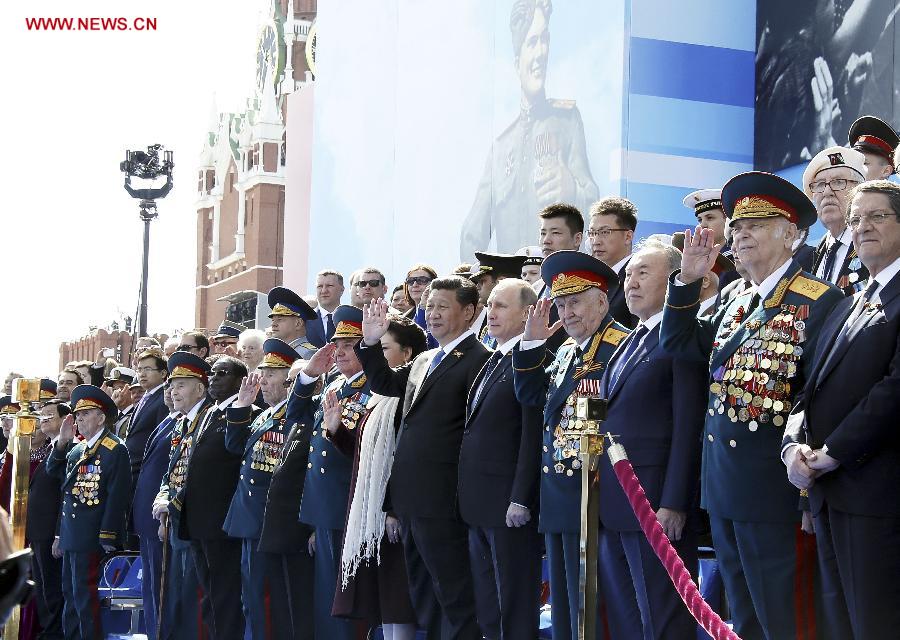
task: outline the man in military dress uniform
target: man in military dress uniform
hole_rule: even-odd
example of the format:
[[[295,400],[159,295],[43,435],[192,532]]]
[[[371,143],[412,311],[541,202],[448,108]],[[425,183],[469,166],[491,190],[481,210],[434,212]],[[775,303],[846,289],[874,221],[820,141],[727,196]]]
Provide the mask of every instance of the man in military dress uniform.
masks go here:
[[[272,320],[271,331],[272,337],[280,339],[285,342],[304,359],[308,360],[316,352],[316,347],[307,340],[306,322],[318,320],[318,314],[303,298],[289,289],[278,286],[269,291],[267,301],[272,311],[268,317]]]
[[[239,479],[223,528],[227,535],[242,539],[241,570],[241,594],[244,613],[252,640],[266,640],[271,626],[271,612],[267,607],[266,595],[270,588],[264,559],[258,548],[268,490],[273,472],[281,456],[282,449],[288,430],[285,417],[287,398],[286,384],[289,367],[300,357],[295,350],[277,337],[265,340],[263,347],[265,355],[257,373],[253,373],[243,380],[237,398],[226,411],[227,423],[225,445],[229,451],[242,457]],[[253,419],[253,403],[260,390],[269,408]]]
[[[887,179],[895,170],[895,163],[894,154],[900,142],[900,138],[891,125],[874,116],[862,116],[851,125],[848,135],[848,140],[851,147],[865,155],[866,180]]]
[[[852,234],[846,223],[847,199],[852,188],[865,180],[865,158],[861,152],[841,147],[830,147],[817,154],[810,162],[803,174],[803,190],[816,206],[818,219],[828,231],[816,247],[813,268],[814,276],[835,284],[849,296],[862,289],[869,275],[852,243]]]
[[[316,635],[337,639],[352,638],[354,633],[353,621],[330,616],[340,570],[341,546],[349,496],[352,461],[335,446],[331,438],[355,439],[357,426],[367,414],[366,404],[372,395],[367,378],[354,349],[362,337],[362,309],[342,304],[334,313],[336,328],[332,340],[315,355],[300,373],[291,400],[292,410],[304,415],[312,427],[306,475],[300,511],[300,521],[316,529],[309,549],[315,554],[315,593],[314,602]],[[324,428],[323,400],[328,393],[334,393],[342,406],[341,430],[332,436]],[[316,381],[331,369],[334,364],[341,374],[328,384],[321,395],[314,396]]]
[[[825,317],[842,296],[837,288],[806,273],[793,261],[791,247],[799,232],[815,222],[815,207],[796,187],[774,175],[751,171],[732,178],[722,190],[723,206],[733,231],[733,248],[755,284],[709,318],[696,317],[701,278],[711,269],[720,249],[709,230],[686,231],[681,271],[671,275],[659,338],[663,349],[673,355],[709,363],[711,380],[702,452],[701,501],[710,516],[714,544],[731,609],[735,630],[744,640],[790,638],[809,628],[812,603],[799,600],[806,591],[805,580],[812,577],[797,569],[813,563],[803,548],[809,546],[800,533],[799,492],[786,480],[779,456],[784,424],[805,378],[809,360]]]
[[[184,482],[198,427],[213,403],[207,395],[209,366],[205,360],[189,352],[176,352],[168,360],[168,381],[174,409],[182,414],[177,422],[167,471],[162,480],[158,494],[153,506],[153,515],[160,520],[167,535],[162,544],[170,544],[169,564],[167,570],[162,626],[166,637],[187,639],[200,637],[199,612],[199,584],[190,550],[190,542],[179,535]]]
[[[600,382],[610,357],[629,330],[615,322],[609,313],[608,297],[618,285],[617,275],[609,266],[594,257],[575,251],[559,251],[546,258],[542,266],[542,278],[550,286],[550,299],[542,299],[529,311],[522,342],[513,349],[514,378],[517,398],[525,405],[543,408],[543,441],[541,467],[539,531],[544,533],[549,566],[553,632],[553,638],[578,640],[580,516],[581,512],[581,462],[578,456],[579,435],[570,429],[578,397],[599,397]],[[569,336],[555,354],[546,347],[546,342],[561,326]],[[550,306],[557,306],[560,319],[551,325]]]
[[[581,115],[573,100],[549,100],[544,93],[549,51],[549,20],[552,10],[550,0],[516,0],[513,5],[510,20],[514,60],[522,91],[519,117],[493,142],[472,207],[462,227],[460,255],[463,260],[469,260],[475,251],[488,246],[492,236],[496,237],[497,251],[512,252],[531,241],[527,223],[529,213],[559,202],[568,202],[585,211],[599,195],[587,158],[585,137]]]
[[[215,640],[242,640],[245,622],[241,607],[241,540],[226,535],[222,528],[238,482],[242,455],[230,452],[225,448],[226,428],[226,411],[237,398],[241,381],[248,373],[246,365],[236,358],[225,356],[215,361],[210,370],[209,395],[215,403],[206,413],[196,432],[183,487],[179,494],[181,509],[179,538],[191,541],[191,550],[199,582],[203,592],[202,612],[204,623]],[[251,409],[251,417],[255,418],[260,409]]]
[[[238,323],[227,320],[223,320],[214,335],[210,337],[210,343],[213,354],[221,354],[235,356],[237,355],[237,343],[241,332],[247,328]]]
[[[91,385],[79,385],[71,393],[72,414],[64,419],[58,440],[46,462],[48,474],[58,477],[62,482],[63,501],[59,529],[59,548],[63,553],[63,625],[66,638],[74,640],[100,640],[102,633],[97,588],[99,565],[102,554],[119,548],[125,543],[125,522],[131,487],[129,454],[123,442],[111,434],[108,427],[118,412],[112,399],[99,388]],[[72,446],[76,425],[84,440]]]

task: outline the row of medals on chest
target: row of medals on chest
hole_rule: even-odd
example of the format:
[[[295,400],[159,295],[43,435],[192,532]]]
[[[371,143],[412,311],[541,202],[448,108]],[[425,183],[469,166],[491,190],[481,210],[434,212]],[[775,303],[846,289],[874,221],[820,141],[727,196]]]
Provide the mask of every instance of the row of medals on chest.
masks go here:
[[[100,459],[96,458],[94,464],[83,464],[79,465],[75,482],[71,492],[80,502],[89,506],[99,504],[99,487],[101,475]]]
[[[798,362],[804,351],[801,345],[805,340],[805,321],[809,313],[808,305],[782,305],[782,311],[763,326],[759,320],[752,321],[746,326],[752,331],[760,330],[757,335],[743,343],[729,360],[714,372],[710,391],[716,397],[708,415],[727,414],[731,422],[746,422],[752,432],[761,424],[771,423],[776,427],[782,427],[786,421],[784,415],[790,412],[791,379],[796,375]],[[718,337],[718,344],[725,340],[740,326],[741,307],[733,321]]]
[[[555,473],[560,474],[564,473],[568,476],[573,476],[575,471],[579,470],[583,464],[579,458],[580,448],[580,436],[579,432],[582,427],[581,421],[575,416],[578,397],[599,397],[599,380],[589,380],[580,380],[577,388],[567,399],[562,409],[560,423],[554,430],[553,455]],[[563,461],[570,460],[568,469]]]
[[[285,440],[285,436],[282,430],[285,420],[281,418],[280,422],[276,422],[275,426],[264,432],[254,444],[251,457],[251,469],[272,473],[280,460],[281,453]]]

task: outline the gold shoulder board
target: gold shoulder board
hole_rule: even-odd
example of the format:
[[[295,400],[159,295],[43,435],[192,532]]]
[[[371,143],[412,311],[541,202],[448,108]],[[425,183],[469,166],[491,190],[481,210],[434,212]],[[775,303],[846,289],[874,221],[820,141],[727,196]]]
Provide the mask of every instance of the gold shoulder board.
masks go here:
[[[610,326],[604,333],[602,337],[602,341],[617,346],[629,333],[621,331]]]
[[[110,450],[113,450],[117,444],[116,441],[109,437],[104,437],[101,442],[102,445]]]
[[[830,286],[826,283],[809,278],[799,274],[793,281],[789,287],[789,291],[795,292],[812,300],[816,300],[829,290]]]

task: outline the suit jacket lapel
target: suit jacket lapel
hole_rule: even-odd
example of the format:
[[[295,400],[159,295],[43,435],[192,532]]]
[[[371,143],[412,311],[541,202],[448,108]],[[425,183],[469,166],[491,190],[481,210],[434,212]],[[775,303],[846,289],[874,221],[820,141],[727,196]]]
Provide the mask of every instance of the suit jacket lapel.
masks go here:
[[[480,394],[471,406],[470,417],[475,414],[492,385],[501,377],[504,372],[511,368],[512,358],[510,353],[503,355],[491,375],[485,382]],[[475,380],[469,392],[470,397],[477,391],[489,361],[487,360]]]
[[[627,379],[635,369],[635,365],[643,359],[647,357],[658,347],[659,341],[659,325],[658,325],[644,337],[643,344],[638,347],[632,355],[629,361],[625,363],[624,367],[609,396],[610,400],[623,388]],[[609,369],[607,366],[607,374]]]
[[[471,347],[471,341],[477,343],[478,341],[474,335],[469,335],[454,348],[454,349],[447,353],[435,369],[426,377],[419,387],[415,397],[412,403],[411,408],[424,393],[433,386],[435,382],[460,361]]]

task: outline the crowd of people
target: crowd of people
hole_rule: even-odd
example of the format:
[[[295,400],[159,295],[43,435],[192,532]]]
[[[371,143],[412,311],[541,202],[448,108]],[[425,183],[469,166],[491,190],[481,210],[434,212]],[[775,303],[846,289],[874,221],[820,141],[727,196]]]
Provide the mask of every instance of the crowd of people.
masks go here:
[[[591,205],[587,218],[573,205],[553,204],[536,213],[537,245],[511,255],[482,252],[444,275],[427,263],[413,265],[394,289],[376,267],[362,267],[349,277],[323,269],[309,297],[279,286],[268,292],[271,326],[261,331],[224,321],[216,332],[188,331],[165,342],[139,337],[125,367],[102,349],[95,362],[74,362],[41,382],[40,428],[32,438],[27,538],[32,550],[35,597],[23,611],[22,638],[100,638],[97,576],[105,553],[132,548],[141,556],[144,627],[150,638],[356,638],[379,625],[385,638],[520,639],[537,638],[541,604],[541,558],[546,555],[553,638],[578,640],[581,509],[580,398],[606,403],[604,428],[624,445],[663,531],[695,575],[699,541],[711,538],[727,596],[727,614],[741,638],[891,638],[900,626],[900,551],[893,489],[900,487],[900,448],[896,434],[900,310],[900,186],[883,178],[893,172],[897,135],[872,117],[855,128],[850,147],[825,148],[806,167],[802,190],[771,173],[744,172],[719,189],[698,190],[683,201],[699,223],[693,232],[635,240],[639,211],[627,198],[607,197]],[[615,639],[695,639],[698,629],[641,530],[609,464],[600,464],[598,557],[600,634]],[[16,411],[9,374],[0,403],[0,423],[8,439]],[[9,508],[12,462],[7,450],[0,472],[0,503]],[[804,242],[817,219],[828,232],[815,249]]]

